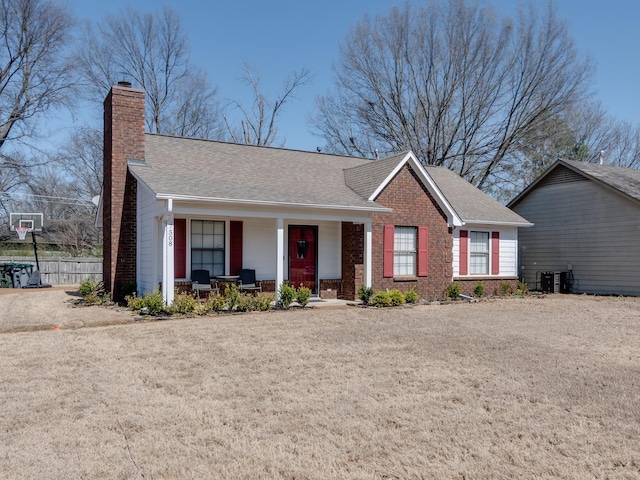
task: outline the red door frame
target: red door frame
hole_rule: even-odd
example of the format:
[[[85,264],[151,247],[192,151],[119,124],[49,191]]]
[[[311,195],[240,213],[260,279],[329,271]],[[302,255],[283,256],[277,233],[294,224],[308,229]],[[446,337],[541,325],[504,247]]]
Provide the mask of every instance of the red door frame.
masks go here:
[[[288,230],[288,276],[290,284],[297,288],[302,283],[310,289],[314,295],[318,293],[318,225],[289,225]],[[304,251],[296,252],[297,248],[297,242],[300,240],[305,241],[304,247]],[[312,280],[308,277],[312,274],[313,278]],[[303,259],[299,256],[303,254]],[[308,272],[311,267],[312,272]]]

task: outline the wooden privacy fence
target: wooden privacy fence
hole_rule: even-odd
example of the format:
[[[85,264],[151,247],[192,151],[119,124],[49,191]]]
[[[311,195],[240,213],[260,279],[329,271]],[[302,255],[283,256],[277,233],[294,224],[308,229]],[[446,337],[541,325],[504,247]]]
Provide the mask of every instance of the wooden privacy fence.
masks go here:
[[[102,258],[83,258],[63,257],[39,257],[39,265],[43,283],[47,283],[53,285],[76,285],[85,280],[90,279],[97,282],[103,280]],[[0,256],[0,263],[29,263],[33,265],[35,269],[36,262],[34,257],[22,256]]]

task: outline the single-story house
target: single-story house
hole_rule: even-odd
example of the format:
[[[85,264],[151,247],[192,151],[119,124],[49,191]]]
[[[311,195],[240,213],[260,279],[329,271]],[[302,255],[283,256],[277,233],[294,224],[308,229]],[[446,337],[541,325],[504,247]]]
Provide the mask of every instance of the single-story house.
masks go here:
[[[640,255],[638,251],[638,235],[640,231],[640,171],[626,168],[559,159],[509,203],[509,207],[536,225],[520,234],[520,274],[530,287],[551,291],[597,294],[640,295]]]
[[[402,291],[415,287],[422,299],[443,298],[446,286],[457,279],[468,294],[480,280],[488,293],[497,290],[501,282],[517,282],[518,228],[532,225],[446,168],[423,167],[411,151],[378,160],[144,133],[144,91],[122,84],[113,87],[105,100],[104,183],[102,202],[102,223],[104,235],[104,287],[118,299],[127,285],[135,284],[139,293],[162,290],[165,301],[172,303],[175,288],[188,288],[192,270],[207,269],[212,277],[235,274],[239,268],[254,269],[265,290],[275,292],[283,282],[307,285],[320,298],[355,299],[362,284],[378,290],[397,288]]]

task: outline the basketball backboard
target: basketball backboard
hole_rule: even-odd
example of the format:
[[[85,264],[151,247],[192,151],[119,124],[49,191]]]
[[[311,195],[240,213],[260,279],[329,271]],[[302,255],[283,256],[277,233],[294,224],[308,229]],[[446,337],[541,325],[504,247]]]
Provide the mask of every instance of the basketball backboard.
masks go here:
[[[37,232],[41,232],[43,227],[43,213],[10,213],[10,230],[15,231],[17,227],[27,227],[29,232],[33,231]]]

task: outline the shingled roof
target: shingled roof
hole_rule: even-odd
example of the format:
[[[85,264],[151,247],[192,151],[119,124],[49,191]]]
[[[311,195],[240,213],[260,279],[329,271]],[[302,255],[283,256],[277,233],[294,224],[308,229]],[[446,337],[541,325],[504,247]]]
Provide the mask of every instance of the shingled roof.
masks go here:
[[[453,172],[443,167],[422,167],[409,151],[383,159],[375,160],[328,154],[152,134],[145,134],[145,162],[129,162],[129,169],[160,198],[165,198],[260,205],[283,205],[373,211],[390,211],[371,197],[390,180],[392,173],[409,160],[437,200],[463,223],[530,225],[526,220],[488,196]]]
[[[145,163],[129,163],[130,170],[160,198],[165,197],[238,203],[274,205],[288,205],[360,210],[389,211],[385,207],[367,200],[346,185],[344,175],[344,169],[371,162],[370,160],[334,155],[283,149],[150,134],[145,134]]]
[[[640,170],[631,169],[627,168],[593,163],[569,160],[559,159],[533,182],[509,203],[509,207],[517,204],[531,191],[559,168],[567,168],[576,173],[636,202],[640,202]]]
[[[458,215],[465,224],[471,223],[512,225],[521,226],[531,226],[531,223],[477,188],[452,171],[444,167],[436,167],[430,166],[425,168],[427,172],[433,179]]]

